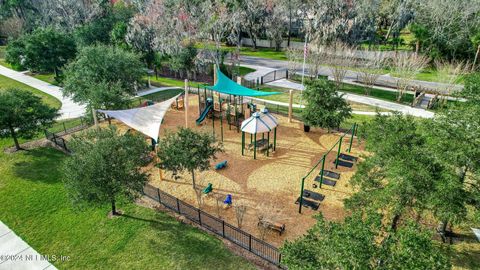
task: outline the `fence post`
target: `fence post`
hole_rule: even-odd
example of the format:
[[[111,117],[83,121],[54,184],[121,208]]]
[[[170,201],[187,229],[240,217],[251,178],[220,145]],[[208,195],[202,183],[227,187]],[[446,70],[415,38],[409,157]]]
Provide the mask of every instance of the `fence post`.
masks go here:
[[[66,152],[70,152],[69,151],[67,147],[66,141],[62,138],[64,148]]]
[[[198,215],[199,224],[202,225],[201,218],[201,210],[199,209],[197,209]]]
[[[180,199],[176,198],[177,207],[177,211],[180,215],[181,214],[179,204],[179,200]]]
[[[62,122],[64,130],[65,135],[67,133],[65,123],[66,122]]]
[[[157,189],[158,199],[159,203],[161,203],[160,191],[158,187]]]
[[[276,70],[274,70],[274,80],[276,80]]]
[[[250,253],[252,250],[251,245],[252,247],[252,236],[253,235],[249,234],[249,249]]]
[[[225,222],[226,221],[222,220],[222,235],[225,239]]]

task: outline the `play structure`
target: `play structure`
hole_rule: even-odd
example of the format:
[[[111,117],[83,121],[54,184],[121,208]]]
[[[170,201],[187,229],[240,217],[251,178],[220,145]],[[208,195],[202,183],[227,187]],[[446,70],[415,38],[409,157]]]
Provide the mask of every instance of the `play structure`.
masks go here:
[[[215,137],[215,119],[219,119],[220,129],[220,139],[223,141],[224,134],[223,129],[223,123],[225,119],[230,131],[234,127],[239,132],[242,121],[248,118],[256,111],[256,107],[252,102],[250,97],[258,97],[281,94],[277,92],[267,92],[255,90],[245,87],[233,81],[224,74],[218,69],[216,71],[216,83],[212,86],[204,85],[200,85],[197,90],[198,92],[198,110],[199,116],[196,121],[197,125],[202,124],[206,118],[211,118],[213,134]]]
[[[352,144],[357,131],[358,126],[355,122],[352,127],[341,136],[336,143],[332,146],[303,178],[302,177],[301,184],[300,195],[295,202],[295,204],[299,204],[299,213],[302,213],[302,206],[304,206],[314,210],[318,210],[320,202],[324,200],[325,196],[319,193],[318,193],[304,189],[305,179],[310,176],[315,169],[320,166],[319,175],[315,177],[314,181],[318,183],[318,187],[322,189],[322,184],[325,185],[335,187],[340,177],[340,173],[335,172],[325,169],[325,164],[327,159],[327,155],[338,145],[338,148],[336,152],[336,156],[333,162],[336,170],[340,166],[350,168],[352,168],[357,159],[358,158],[342,152],[342,143],[345,136],[350,135],[349,145],[347,149],[348,154],[351,152]]]

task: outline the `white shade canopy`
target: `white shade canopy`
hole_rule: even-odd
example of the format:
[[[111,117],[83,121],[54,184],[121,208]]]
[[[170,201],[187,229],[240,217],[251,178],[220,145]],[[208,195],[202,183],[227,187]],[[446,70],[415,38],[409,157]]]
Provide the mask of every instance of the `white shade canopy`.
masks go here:
[[[278,123],[275,117],[268,113],[268,110],[267,113],[261,113],[255,112],[251,117],[247,119],[242,122],[241,127],[242,132],[250,133],[251,134],[264,133],[272,131],[274,128],[278,126]]]
[[[132,128],[150,137],[156,141],[158,141],[160,127],[165,114],[171,105],[179,95],[163,102],[155,104],[151,106],[144,107],[125,110],[97,110],[100,112],[108,115],[122,122]]]

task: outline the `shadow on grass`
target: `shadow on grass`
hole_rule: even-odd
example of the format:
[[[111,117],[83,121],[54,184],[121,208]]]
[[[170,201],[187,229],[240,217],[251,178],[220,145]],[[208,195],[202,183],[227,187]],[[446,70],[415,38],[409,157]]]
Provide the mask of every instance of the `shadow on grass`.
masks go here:
[[[13,164],[13,171],[15,175],[23,179],[31,181],[38,181],[51,184],[60,182],[61,177],[59,169],[62,163],[62,161],[66,156],[65,154],[57,150],[49,148],[39,148],[37,149],[29,150],[22,153],[24,157],[19,161]]]

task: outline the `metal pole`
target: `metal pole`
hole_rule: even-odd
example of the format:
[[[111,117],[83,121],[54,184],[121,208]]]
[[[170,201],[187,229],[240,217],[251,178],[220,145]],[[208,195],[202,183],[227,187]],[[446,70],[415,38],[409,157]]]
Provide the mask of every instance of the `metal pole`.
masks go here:
[[[354,136],[356,125],[356,124],[355,122],[352,128],[352,132],[350,141],[348,151],[350,154],[352,145],[354,137]]]
[[[223,99],[219,98],[220,108],[219,107],[220,111],[220,119],[221,135],[221,139],[222,143],[224,139],[223,136],[224,138],[223,133],[223,122],[222,107],[222,100]]]
[[[303,88],[304,86],[304,79],[305,71],[306,59],[308,47],[307,42],[308,44],[308,32],[305,39],[304,48],[304,55],[303,64],[302,73],[302,77],[301,82]],[[302,93],[300,103],[301,106],[303,102],[302,98],[303,94],[303,92],[304,88],[302,91]]]
[[[242,157],[244,155],[245,141],[245,132],[242,131]]]
[[[277,132],[277,128],[275,126],[274,133],[274,143],[273,150],[276,151],[276,139],[277,135],[276,137]]]
[[[301,188],[299,200],[299,213],[301,214],[303,200],[303,196],[304,186],[305,178],[306,177],[302,178]]]
[[[322,158],[322,165],[320,175],[320,179],[319,188],[323,187],[322,186],[324,174],[324,170],[326,155],[324,154]]]
[[[257,146],[256,133],[254,135],[254,159],[256,159],[256,148]]]
[[[185,127],[188,128],[188,114],[189,96],[188,79],[185,79],[184,84],[185,82],[185,91],[184,102],[185,120]],[[177,111],[178,109],[178,100],[177,102]]]
[[[268,132],[267,137],[267,158],[269,155],[269,148],[270,136],[270,132]]]
[[[339,159],[340,151],[341,153],[341,148],[343,137],[344,136],[340,137],[339,145],[337,155],[337,157],[335,161],[335,168],[338,168]]]

